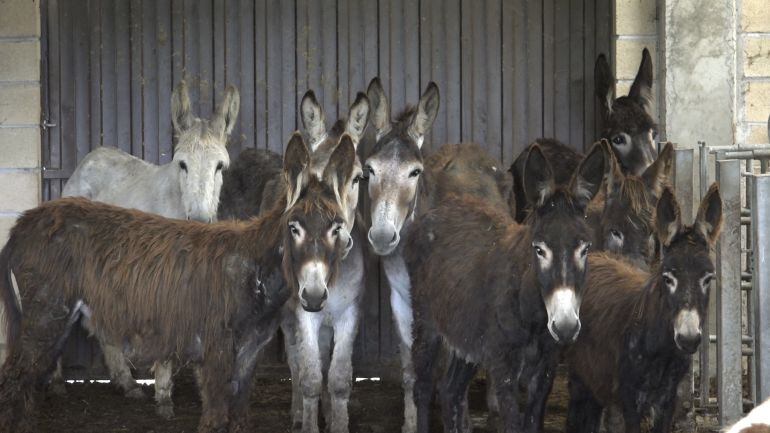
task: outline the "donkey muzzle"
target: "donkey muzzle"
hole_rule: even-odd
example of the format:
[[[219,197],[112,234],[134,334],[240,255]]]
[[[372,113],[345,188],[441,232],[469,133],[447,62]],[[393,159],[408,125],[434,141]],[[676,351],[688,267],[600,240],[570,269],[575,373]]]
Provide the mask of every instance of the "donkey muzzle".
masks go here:
[[[299,293],[300,302],[303,308],[309,312],[316,312],[321,311],[324,307],[329,295],[326,282],[328,277],[328,267],[324,263],[317,261],[310,261],[302,266],[299,277],[299,284],[300,288]]]
[[[577,338],[581,327],[581,323],[578,315],[579,309],[579,302],[573,288],[556,288],[546,300],[546,308],[548,315],[548,320],[547,327],[549,332],[556,341],[563,344],[568,344],[574,342]]]
[[[392,223],[389,223],[378,226],[373,226],[368,233],[368,239],[375,253],[382,256],[392,253],[399,244],[400,238],[398,231]]]
[[[683,309],[676,316],[674,324],[674,339],[677,346],[681,351],[688,354],[692,354],[698,349],[701,339],[702,334],[700,320],[700,315],[698,311],[694,309]]]
[[[324,288],[321,292],[308,290],[303,289],[300,293],[300,298],[301,304],[304,310],[308,312],[318,312],[323,309],[328,298],[328,289]]]

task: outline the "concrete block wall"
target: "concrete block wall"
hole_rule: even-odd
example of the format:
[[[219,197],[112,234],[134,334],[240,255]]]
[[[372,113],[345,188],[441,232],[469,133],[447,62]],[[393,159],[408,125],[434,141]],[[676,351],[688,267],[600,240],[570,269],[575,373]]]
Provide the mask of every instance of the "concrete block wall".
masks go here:
[[[658,72],[657,67],[659,63],[657,46],[658,40],[658,9],[656,0],[615,0],[615,21],[614,66],[617,83],[616,88],[616,95],[624,95],[628,93],[638,70],[643,48],[648,48],[653,60],[655,81],[653,91],[656,97],[654,108],[657,114],[659,105],[657,100],[658,86]]]
[[[8,233],[19,213],[40,204],[41,196],[41,136],[40,37],[40,0],[0,0],[0,247],[6,242]]]
[[[770,5],[767,0],[739,0],[739,10],[738,41],[739,45],[738,60],[738,85],[740,89],[738,103],[738,122],[736,134],[738,143],[745,143],[749,145],[769,144],[767,121],[770,114]]]

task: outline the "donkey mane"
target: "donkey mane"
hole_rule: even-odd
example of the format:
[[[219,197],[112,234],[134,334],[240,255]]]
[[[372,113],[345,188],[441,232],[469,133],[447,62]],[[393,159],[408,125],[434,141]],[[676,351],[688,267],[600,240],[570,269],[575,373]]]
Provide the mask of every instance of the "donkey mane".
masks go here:
[[[633,214],[641,220],[645,227],[651,231],[653,230],[655,204],[657,199],[651,193],[641,178],[634,176],[628,176],[624,178],[619,190],[621,199],[630,206],[629,219]]]
[[[586,207],[579,203],[573,195],[563,186],[557,186],[554,192],[543,205],[538,206],[530,211],[527,215],[524,222],[525,225],[530,225],[545,215],[550,213],[554,210],[571,214],[579,213],[584,215],[586,211]]]
[[[650,99],[646,98],[633,98],[626,96],[622,96],[612,101],[612,109],[613,117],[610,119],[612,124],[605,125],[605,129],[610,129],[615,126],[625,126],[633,129],[628,132],[633,133],[652,129],[657,132],[657,124],[647,111],[652,103]],[[624,108],[619,111],[618,108]]]
[[[211,345],[210,334],[220,332],[222,326],[233,326],[216,322],[249,298],[255,300],[260,310],[267,306],[264,295],[257,292],[254,282],[235,281],[248,273],[241,271],[256,266],[278,267],[277,249],[282,234],[280,214],[274,212],[260,220],[223,222],[215,225],[168,219],[133,210],[119,208],[81,198],[67,198],[46,203],[25,213],[19,220],[9,241],[16,252],[11,268],[16,272],[28,272],[22,264],[48,267],[44,281],[58,281],[57,291],[66,300],[82,299],[97,314],[92,316],[96,328],[119,341],[134,337],[125,333],[133,330],[140,334],[141,344],[153,347],[155,354],[183,353],[203,341]],[[136,268],[151,271],[149,275],[138,276]],[[244,294],[245,283],[256,289]],[[27,273],[25,279],[36,281],[35,276]],[[40,284],[38,290],[46,290],[46,284]],[[33,248],[45,244],[43,249]]]

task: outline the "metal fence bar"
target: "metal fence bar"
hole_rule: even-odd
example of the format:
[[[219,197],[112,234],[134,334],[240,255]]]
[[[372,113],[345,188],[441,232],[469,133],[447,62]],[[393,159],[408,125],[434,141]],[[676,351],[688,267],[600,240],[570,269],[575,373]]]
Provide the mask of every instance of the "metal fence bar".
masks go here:
[[[711,347],[709,336],[711,332],[707,325],[710,323],[709,314],[711,307],[706,309],[706,315],[704,321],[706,328],[702,335],[702,340],[699,349],[699,371],[700,405],[705,407],[708,403],[710,394],[710,369],[709,354]],[[708,190],[709,186],[709,150],[704,141],[699,141],[699,170],[700,174],[699,179],[700,198],[704,197]],[[715,283],[712,281],[710,290],[713,294]],[[710,300],[711,305],[714,301],[715,297]]]
[[[768,308],[770,302],[770,174],[750,176],[752,185],[751,192],[751,212],[752,223],[751,227],[753,250],[753,279],[754,289],[751,294],[753,298],[754,316],[754,350],[756,395],[756,401],[761,402],[770,397],[770,312]]]
[[[717,376],[719,411],[719,421],[721,425],[728,425],[742,417],[742,393],[741,310],[741,229],[740,222],[741,200],[741,165],[739,160],[717,160],[716,173],[723,201],[723,227],[717,249]]]

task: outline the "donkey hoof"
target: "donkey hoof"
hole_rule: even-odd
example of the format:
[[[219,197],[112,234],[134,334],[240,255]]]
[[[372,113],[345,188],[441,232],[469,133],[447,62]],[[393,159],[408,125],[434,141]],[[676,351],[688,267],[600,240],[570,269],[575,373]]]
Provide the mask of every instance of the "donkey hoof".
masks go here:
[[[159,404],[156,408],[156,413],[161,417],[167,420],[173,419],[174,415],[174,409],[172,404]]]
[[[55,382],[50,385],[49,389],[52,394],[59,396],[66,396],[67,394],[66,388],[63,382]]]
[[[125,396],[129,398],[134,399],[141,400],[146,398],[146,396],[140,387],[135,387],[130,389],[125,392]]]

